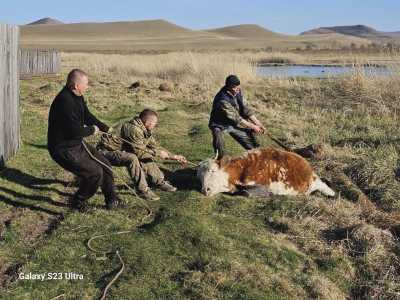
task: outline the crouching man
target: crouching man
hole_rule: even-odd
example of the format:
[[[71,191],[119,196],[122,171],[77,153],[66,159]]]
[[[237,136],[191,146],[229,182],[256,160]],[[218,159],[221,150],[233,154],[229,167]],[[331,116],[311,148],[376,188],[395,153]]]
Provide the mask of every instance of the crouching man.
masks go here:
[[[66,85],[55,98],[50,107],[48,123],[48,147],[49,153],[53,160],[63,168],[77,176],[80,180],[79,187],[71,200],[71,204],[72,208],[84,212],[88,210],[88,199],[92,197],[100,186],[104,195],[107,209],[111,209],[119,207],[126,207],[126,203],[117,197],[114,185],[114,180],[110,165],[106,158],[102,155],[91,145],[83,141],[84,138],[100,131],[107,132],[109,127],[97,119],[89,110],[83,96],[88,87],[88,75],[83,71],[79,69],[74,69],[68,75]]]
[[[224,137],[224,133],[228,133],[244,148],[248,150],[260,147],[255,134],[260,134],[265,132],[265,127],[256,117],[254,113],[247,105],[244,100],[240,86],[240,79],[235,75],[229,75],[225,81],[225,86],[223,86],[214,98],[211,114],[210,113],[209,127],[212,132],[214,152],[218,154],[218,159],[221,159],[225,155]]]
[[[183,155],[175,155],[158,146],[152,134],[158,122],[158,116],[156,112],[149,109],[145,109],[137,116],[122,125],[120,135],[123,140],[119,139],[117,136],[103,135],[97,147],[97,148],[109,161],[114,166],[125,166],[140,196],[147,200],[160,200],[159,196],[150,189],[148,179],[153,186],[164,191],[174,192],[178,189],[165,180],[164,175],[154,160],[157,158],[175,160],[185,164],[187,161]]]

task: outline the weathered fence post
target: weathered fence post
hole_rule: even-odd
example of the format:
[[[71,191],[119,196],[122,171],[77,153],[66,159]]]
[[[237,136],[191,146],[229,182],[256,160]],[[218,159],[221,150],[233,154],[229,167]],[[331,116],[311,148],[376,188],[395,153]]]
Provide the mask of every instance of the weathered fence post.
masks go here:
[[[51,49],[47,50],[35,49],[19,49],[19,73],[21,78],[29,78],[32,76],[44,75],[49,74],[56,74],[60,72],[61,68],[61,58],[59,53],[55,50]]]
[[[17,26],[15,26],[4,24],[0,24],[0,167],[4,165],[5,161],[16,153],[20,145],[20,121],[19,98],[19,81],[18,58],[19,30]]]

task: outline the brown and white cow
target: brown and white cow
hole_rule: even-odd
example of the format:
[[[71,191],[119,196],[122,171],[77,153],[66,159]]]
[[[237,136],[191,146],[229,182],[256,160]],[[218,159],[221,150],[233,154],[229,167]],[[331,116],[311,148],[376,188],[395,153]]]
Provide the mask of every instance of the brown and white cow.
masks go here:
[[[265,148],[248,151],[241,156],[235,158],[225,157],[220,160],[209,159],[202,162],[197,169],[197,177],[201,180],[203,193],[208,196],[212,196],[218,193],[225,192],[234,193],[240,185],[242,187],[251,186],[264,186],[270,193],[278,195],[287,195],[310,194],[315,191],[319,191],[325,195],[334,197],[335,192],[324,183],[314,172],[310,164],[302,157],[295,153],[267,147]]]

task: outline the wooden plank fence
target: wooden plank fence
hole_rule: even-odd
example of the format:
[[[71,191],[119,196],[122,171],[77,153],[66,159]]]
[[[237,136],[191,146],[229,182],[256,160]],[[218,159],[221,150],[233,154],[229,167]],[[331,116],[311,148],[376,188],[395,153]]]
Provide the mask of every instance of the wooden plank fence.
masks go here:
[[[20,121],[19,98],[19,82],[18,59],[19,29],[15,26],[4,24],[0,24],[0,166],[4,165],[5,161],[16,153],[20,145]]]
[[[44,75],[49,74],[56,74],[60,72],[61,68],[61,59],[60,55],[57,51],[52,49],[48,50],[36,49],[19,49],[19,74],[22,79],[27,78],[34,76]]]

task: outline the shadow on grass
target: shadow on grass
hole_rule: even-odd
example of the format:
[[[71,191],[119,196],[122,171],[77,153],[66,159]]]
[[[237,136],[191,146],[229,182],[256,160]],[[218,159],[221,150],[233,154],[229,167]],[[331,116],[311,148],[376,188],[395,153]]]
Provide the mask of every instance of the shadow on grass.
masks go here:
[[[4,168],[0,173],[0,178],[20,185],[27,188],[32,189],[44,191],[54,192],[62,196],[68,197],[72,195],[71,194],[60,191],[54,188],[48,187],[45,185],[56,184],[63,184],[61,185],[66,186],[70,183],[65,181],[54,179],[40,178],[23,172],[17,169],[11,168]]]
[[[47,150],[48,148],[46,144],[42,144],[44,145],[40,144],[26,143],[23,144],[25,144],[32,147],[36,147],[35,148]]]
[[[344,240],[347,240],[350,234],[354,229],[356,226],[354,225],[352,226],[344,227],[340,227],[331,229],[323,230],[321,233],[323,238],[328,242],[332,242]]]
[[[17,199],[26,200],[24,199],[35,201],[45,202],[59,207],[68,207],[68,205],[64,203],[58,202],[55,201],[48,197],[41,195],[33,195],[35,194],[30,195],[21,193],[4,187],[0,187],[0,191],[1,191],[8,194]],[[22,202],[17,202],[20,203]]]
[[[35,190],[47,192],[54,192],[62,196],[67,197],[71,196],[71,194],[60,191],[57,189],[46,186],[52,184],[58,184],[67,185],[67,182],[55,179],[49,179],[39,178],[16,169],[10,168],[5,168],[0,173],[0,178],[20,185],[33,191],[31,194],[25,194],[3,186],[0,186],[0,191],[4,193],[0,196],[0,201],[15,207],[21,207],[36,211],[41,211],[53,215],[59,215],[59,213],[33,204],[26,203],[26,200],[31,201],[44,202],[59,207],[68,207],[68,204],[52,200],[51,198],[43,195],[39,195],[34,193]]]
[[[201,184],[197,178],[196,177],[196,170],[192,168],[187,168],[175,170],[173,171],[166,169],[163,168],[162,170],[164,173],[167,180],[169,181],[180,190],[189,190],[200,191],[201,189]]]
[[[394,170],[395,178],[397,181],[400,181],[400,166],[398,167]]]
[[[34,205],[24,203],[20,201],[15,200],[5,197],[2,195],[0,195],[0,202],[19,208],[25,208],[29,209],[33,211],[38,211],[46,213],[51,215],[58,216],[62,215],[62,213],[54,211],[53,211],[49,209]],[[26,195],[18,193],[14,193],[14,195],[19,195],[22,197],[20,198],[26,197]],[[38,199],[38,197],[43,197],[41,196],[34,196],[34,198]],[[68,205],[62,204],[60,202],[60,206],[66,206]],[[0,188],[1,191],[4,188]],[[44,197],[42,198],[46,198],[48,197]]]

